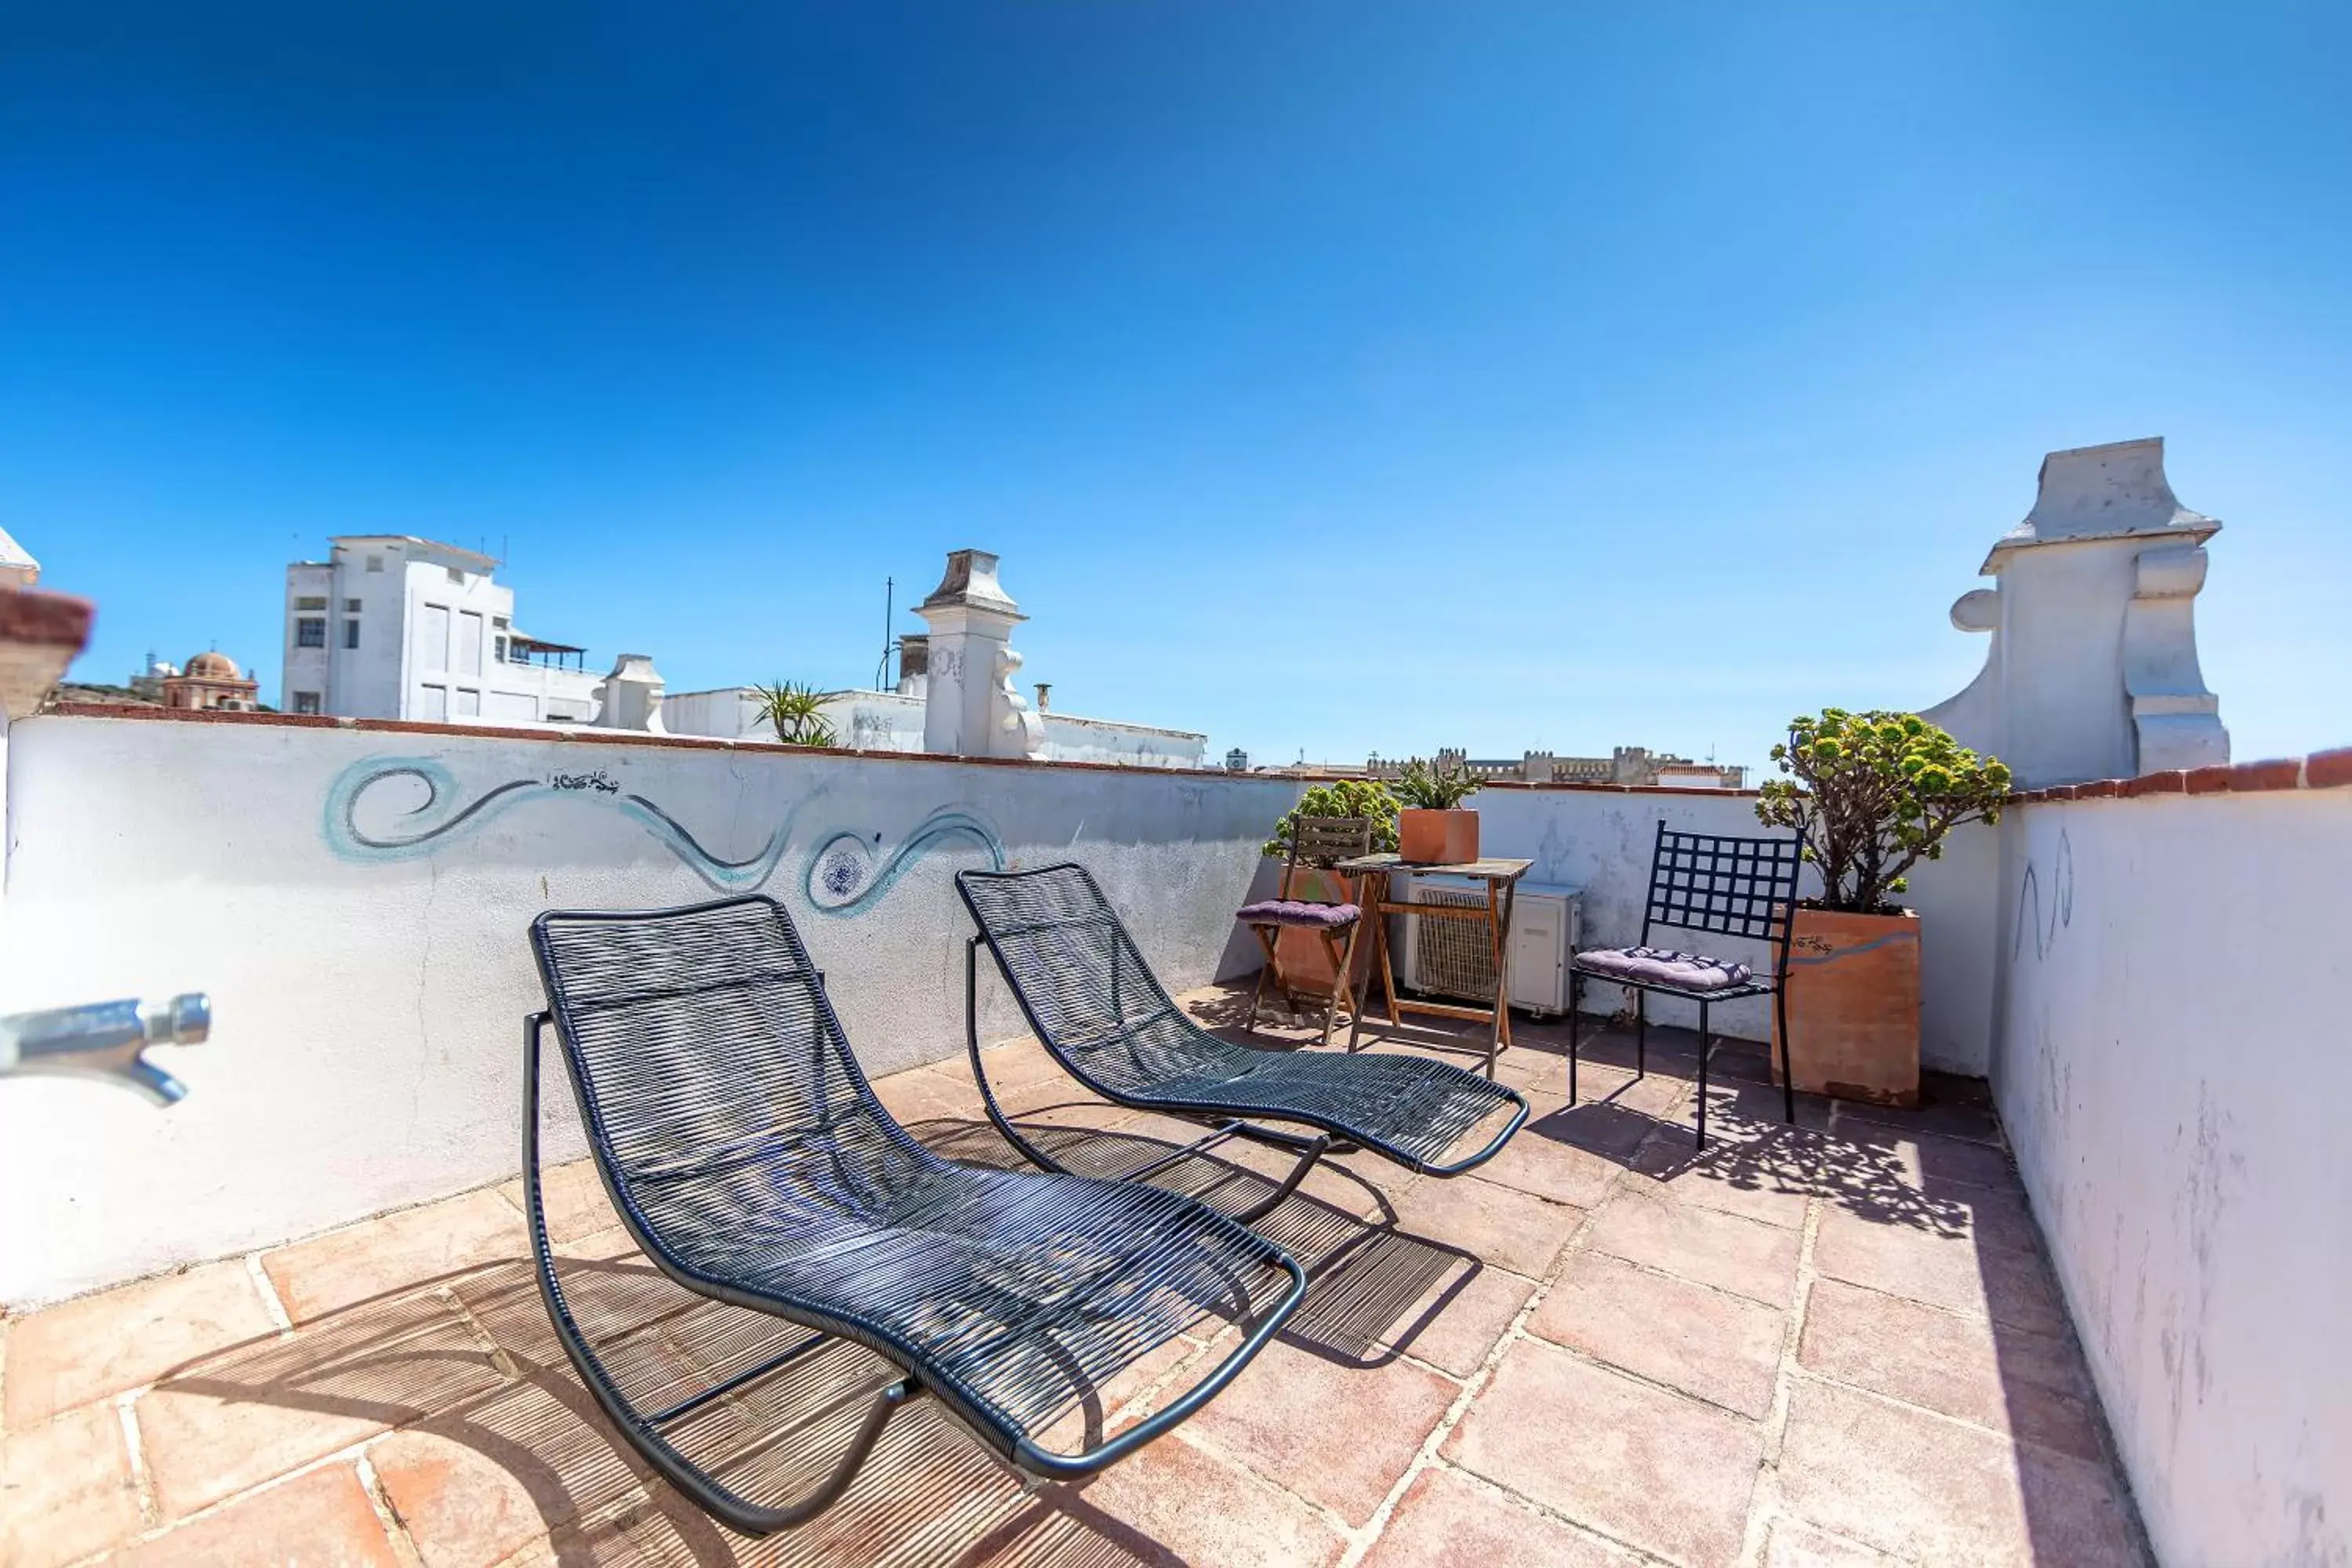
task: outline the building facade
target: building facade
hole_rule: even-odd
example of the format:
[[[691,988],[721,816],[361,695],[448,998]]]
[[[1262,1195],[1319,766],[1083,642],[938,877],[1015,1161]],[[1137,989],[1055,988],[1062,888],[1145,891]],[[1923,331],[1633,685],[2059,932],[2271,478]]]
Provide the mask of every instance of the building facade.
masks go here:
[[[250,711],[257,710],[257,681],[244,675],[230,657],[211,650],[190,658],[184,669],[159,679],[162,705],[168,709]]]
[[[289,712],[432,721],[588,723],[595,719],[601,679],[583,668],[584,649],[526,636],[514,626],[514,591],[494,580],[495,559],[458,547],[408,536],[342,536],[332,539],[328,561],[289,563],[286,580],[282,702]]]

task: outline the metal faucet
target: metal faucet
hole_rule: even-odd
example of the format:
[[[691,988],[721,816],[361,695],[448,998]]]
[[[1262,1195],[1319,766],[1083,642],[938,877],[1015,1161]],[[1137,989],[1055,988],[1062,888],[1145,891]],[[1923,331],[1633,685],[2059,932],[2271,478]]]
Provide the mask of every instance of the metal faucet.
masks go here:
[[[208,994],[192,992],[151,1005],[136,998],[0,1016],[0,1078],[16,1074],[87,1077],[120,1083],[141,1093],[159,1107],[167,1107],[185,1097],[185,1085],[142,1055],[149,1046],[201,1044],[209,1035],[211,1009]]]

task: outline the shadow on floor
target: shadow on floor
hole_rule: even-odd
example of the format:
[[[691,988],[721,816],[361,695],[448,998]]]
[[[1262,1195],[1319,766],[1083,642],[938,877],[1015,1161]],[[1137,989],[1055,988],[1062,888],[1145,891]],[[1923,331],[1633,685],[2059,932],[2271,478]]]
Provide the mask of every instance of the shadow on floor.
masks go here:
[[[373,1451],[397,1507],[402,1501],[397,1445],[430,1445],[423,1462],[469,1479],[445,1489],[475,1515],[499,1492],[525,1500],[541,1531],[557,1563],[1018,1563],[1075,1568],[1174,1563],[1168,1552],[1064,1487],[1027,1488],[929,1401],[917,1401],[897,1418],[842,1500],[807,1526],[756,1542],[730,1534],[658,1483],[614,1432],[555,1340],[530,1260],[518,1258],[415,1283],[274,1337],[205,1357],[164,1378],[156,1392],[409,1430]],[[1313,1270],[1310,1294],[1284,1332],[1288,1342],[1347,1366],[1371,1367],[1395,1358],[1481,1267],[1461,1251],[1398,1231],[1384,1207],[1370,1221],[1309,1194],[1295,1194],[1257,1226]],[[803,1331],[771,1316],[697,1297],[634,1257],[560,1260],[563,1294],[600,1357],[639,1408],[658,1408],[768,1360]],[[898,1375],[880,1356],[838,1342],[667,1428],[681,1453],[749,1496],[790,1499],[825,1475],[877,1389]],[[1076,1171],[1109,1173],[1159,1156],[1172,1145],[1138,1135],[1031,1124],[1024,1130]],[[1155,1178],[1223,1209],[1242,1209],[1271,1191],[1276,1179],[1232,1162],[1197,1156]],[[984,1122],[931,1121],[914,1130],[941,1153],[979,1164],[1013,1167],[1013,1152]],[[1086,1443],[1097,1442],[1113,1411],[1101,1386],[1080,1399]],[[407,1522],[420,1535],[446,1523],[419,1510]],[[366,1436],[363,1428],[341,1428],[319,1452]],[[1216,1363],[1214,1347],[1184,1373],[1185,1381]],[[1212,1335],[1223,1324],[1206,1315],[1195,1332]]]

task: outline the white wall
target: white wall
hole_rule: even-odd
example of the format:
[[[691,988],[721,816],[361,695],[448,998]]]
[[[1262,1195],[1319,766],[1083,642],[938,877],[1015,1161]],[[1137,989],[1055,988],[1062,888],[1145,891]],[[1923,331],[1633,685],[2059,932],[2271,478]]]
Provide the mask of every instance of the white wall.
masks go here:
[[[2172,1563],[2343,1563],[2352,1510],[2352,1363],[2343,1339],[2352,1286],[2352,1180],[2345,1163],[2344,1119],[2352,1100],[2352,1045],[2342,1004],[2352,969],[2345,878],[2352,864],[2352,789],[2079,801],[2028,805],[2003,826],[2000,871],[2002,985],[1993,1078],[2000,1110],[2158,1557]]]
[[[783,898],[821,963],[861,1059],[880,1073],[961,1050],[963,916],[950,880],[959,867],[1080,860],[1094,869],[1171,988],[1206,984],[1234,947],[1232,916],[1261,868],[1256,847],[1299,793],[1296,783],[1203,773],[981,764],[609,739],[402,732],[293,724],[43,717],[15,725],[6,752],[10,866],[0,921],[0,1010],[199,989],[212,993],[217,1023],[210,1044],[167,1054],[191,1098],[165,1114],[109,1087],[26,1079],[0,1100],[0,1301],[23,1304],[285,1237],[498,1178],[516,1167],[520,1020],[541,1003],[524,938],[529,919],[546,907],[648,907],[760,888]],[[994,991],[987,1029],[1013,1033],[1016,1015]]]

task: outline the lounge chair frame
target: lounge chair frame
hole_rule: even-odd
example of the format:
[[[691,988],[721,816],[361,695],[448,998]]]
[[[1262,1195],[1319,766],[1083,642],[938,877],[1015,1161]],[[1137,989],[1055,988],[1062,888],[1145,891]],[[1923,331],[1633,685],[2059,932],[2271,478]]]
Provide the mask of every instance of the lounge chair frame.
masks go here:
[[[896,1411],[928,1394],[1002,1461],[1032,1482],[1077,1479],[1094,1474],[1168,1432],[1206,1405],[1257,1354],[1301,1303],[1307,1282],[1303,1268],[1286,1253],[1190,1198],[1170,1212],[1231,1247],[1234,1258],[1277,1270],[1288,1279],[1279,1300],[1255,1311],[1256,1293],[1244,1290],[1237,1320],[1255,1316],[1235,1350],[1165,1409],[1076,1455],[1055,1453],[989,1415],[966,1379],[973,1370],[929,1362],[886,1325],[730,1280],[680,1260],[616,1170],[617,1157],[572,1025],[548,935],[551,922],[646,921],[763,905],[772,912],[802,971],[783,978],[804,983],[820,1037],[813,1050],[838,1049],[824,1069],[841,1074],[856,1105],[894,1143],[891,1152],[949,1179],[1050,1181],[1024,1173],[972,1171],[934,1155],[903,1131],[877,1098],[845,1044],[819,973],[810,964],[788,918],[772,899],[754,895],[654,911],[550,911],[532,923],[533,946],[551,1005],[524,1020],[522,1139],[524,1203],[539,1289],[559,1342],[590,1392],[630,1447],[696,1506],[735,1531],[756,1537],[804,1523],[837,1500],[856,1477]],[[602,1184],[629,1233],[656,1268],[687,1291],[803,1326],[813,1331],[777,1354],[656,1411],[639,1410],[589,1343],[565,1298],[548,1232],[540,1160],[540,1072],[543,1035],[554,1026]],[[679,1451],[663,1430],[837,1340],[857,1343],[902,1373],[877,1391],[835,1465],[798,1498],[780,1505],[747,1500]]]
[[[1633,981],[1570,961],[1569,1104],[1576,1105],[1580,1021],[1579,1003],[1584,980],[1625,986],[1635,993],[1637,1078],[1646,1075],[1646,998],[1654,992],[1694,1001],[1698,1005],[1700,1045],[1697,1066],[1696,1144],[1706,1145],[1707,1068],[1711,1053],[1710,1010],[1714,1004],[1765,994],[1773,996],[1778,1026],[1786,1121],[1795,1122],[1793,1079],[1790,1069],[1786,996],[1790,940],[1803,848],[1801,837],[1734,837],[1673,831],[1659,820],[1639,946],[1647,946],[1653,928],[1661,927],[1764,941],[1772,952],[1771,977],[1709,990]]]
[[[1286,1177],[1258,1203],[1233,1218],[1245,1224],[1263,1217],[1290,1195],[1325,1154],[1370,1152],[1420,1173],[1443,1178],[1463,1174],[1496,1155],[1529,1116],[1529,1104],[1521,1093],[1448,1064],[1410,1058],[1432,1082],[1469,1084],[1493,1103],[1487,1114],[1509,1105],[1511,1120],[1486,1142],[1465,1158],[1446,1163],[1401,1142],[1404,1132],[1362,1127],[1315,1104],[1254,1104],[1244,1115],[1233,1105],[1123,1089],[1082,1066],[1040,1010],[1002,942],[1027,931],[992,929],[973,891],[977,886],[1049,877],[1073,879],[1099,908],[1076,924],[1099,925],[1132,962],[1133,977],[1154,1020],[1188,1034],[1219,1055],[1237,1048],[1199,1026],[1169,996],[1090,874],[1072,862],[1025,872],[958,872],[957,886],[978,931],[966,943],[966,1045],[989,1121],[1023,1156],[1047,1172],[1068,1169],[1024,1134],[1003,1110],[989,1081],[979,1037],[977,992],[978,952],[986,946],[1035,1037],[1063,1069],[1090,1091],[1111,1103],[1207,1127],[1205,1136],[1121,1174],[1122,1181],[1141,1179],[1232,1139],[1293,1152],[1298,1160]],[[1393,1064],[1402,1058],[1382,1055],[1318,1054],[1335,1078],[1351,1070],[1341,1064]],[[1315,1130],[1307,1135],[1263,1125],[1263,1120],[1294,1122]],[[1294,1055],[1267,1051],[1268,1058]]]

